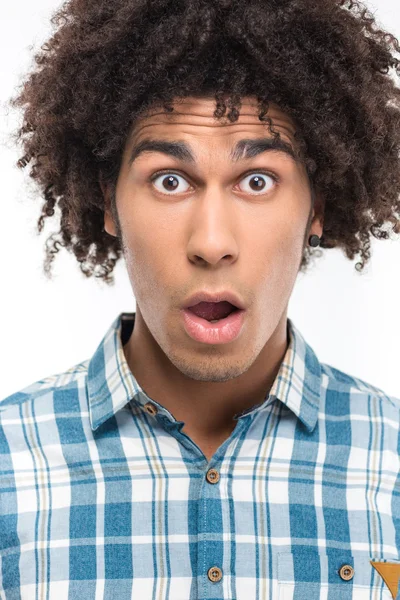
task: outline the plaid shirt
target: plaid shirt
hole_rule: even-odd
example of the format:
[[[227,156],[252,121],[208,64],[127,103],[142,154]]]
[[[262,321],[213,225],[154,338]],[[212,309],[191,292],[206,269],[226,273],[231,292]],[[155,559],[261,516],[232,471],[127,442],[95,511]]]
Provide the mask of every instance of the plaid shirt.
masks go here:
[[[4,600],[228,600],[388,600],[396,597],[400,566],[400,532],[399,417],[400,401],[367,383],[320,362],[291,320],[287,319],[290,343],[275,382],[264,402],[237,416],[237,427],[209,461],[168,410],[145,394],[129,369],[122,348],[132,332],[134,313],[122,313],[115,319],[91,359],[32,384],[0,402],[0,598]]]

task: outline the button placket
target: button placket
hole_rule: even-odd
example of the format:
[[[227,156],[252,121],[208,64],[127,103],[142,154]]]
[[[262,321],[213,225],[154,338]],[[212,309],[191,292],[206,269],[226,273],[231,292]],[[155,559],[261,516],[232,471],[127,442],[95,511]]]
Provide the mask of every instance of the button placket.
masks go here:
[[[229,438],[220,448],[216,457],[212,459],[213,467],[209,469],[209,462],[203,473],[204,480],[201,485],[198,500],[199,509],[197,513],[198,530],[201,534],[198,546],[199,550],[197,555],[198,565],[198,572],[202,574],[203,597],[214,597],[215,592],[212,588],[220,583],[223,577],[224,556],[222,552],[224,524],[223,520],[224,506],[227,502],[225,494],[221,494],[220,485],[215,485],[221,482],[221,465],[225,466],[224,457],[224,452],[230,441]],[[252,416],[245,416],[236,425],[233,436],[237,437],[241,435],[245,429],[250,427],[252,420]]]
[[[220,466],[220,462],[211,467],[209,463],[203,473],[204,480],[201,486],[201,494],[199,498],[199,507],[198,516],[199,522],[198,526],[201,533],[201,537],[198,554],[199,570],[202,572],[204,589],[203,592],[205,597],[214,596],[210,586],[214,587],[223,579],[223,554],[221,551],[221,543],[214,543],[223,536],[223,524],[222,515],[223,511],[219,509],[219,504],[224,502],[218,485],[221,479]]]

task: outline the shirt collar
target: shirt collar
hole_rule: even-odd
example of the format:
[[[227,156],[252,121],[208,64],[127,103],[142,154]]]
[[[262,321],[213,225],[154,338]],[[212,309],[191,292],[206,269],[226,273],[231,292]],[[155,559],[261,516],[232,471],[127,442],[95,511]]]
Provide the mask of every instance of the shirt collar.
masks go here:
[[[87,387],[90,423],[93,431],[133,400],[143,407],[148,402],[156,404],[159,412],[171,420],[176,421],[167,409],[147,396],[129,368],[123,348],[130,336],[134,325],[135,313],[120,313],[110,326],[88,364]],[[310,433],[314,428],[318,417],[321,383],[321,365],[316,355],[295,326],[292,320],[287,318],[287,327],[289,341],[288,348],[272,387],[265,401],[241,414],[239,418],[262,410],[274,400],[278,399],[288,407],[303,423]]]
[[[277,376],[270,391],[269,395],[278,399],[290,409],[303,423],[307,429],[311,433],[314,429],[318,419],[321,391],[322,372],[321,365],[313,349],[306,341],[299,330],[289,317],[287,323],[289,342],[288,347]],[[266,401],[261,407],[265,407]]]

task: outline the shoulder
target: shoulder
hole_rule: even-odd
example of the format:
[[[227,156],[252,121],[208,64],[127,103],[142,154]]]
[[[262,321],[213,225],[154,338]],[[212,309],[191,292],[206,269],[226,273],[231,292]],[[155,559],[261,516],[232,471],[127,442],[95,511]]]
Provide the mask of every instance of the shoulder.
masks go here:
[[[66,371],[49,375],[28,385],[0,400],[0,421],[11,412],[16,412],[19,414],[24,404],[28,402],[40,403],[42,407],[46,405],[46,401],[50,403],[54,412],[54,397],[57,393],[61,395],[68,392],[77,392],[79,388],[83,387],[86,381],[89,359],[69,367]]]
[[[321,363],[321,368],[322,382],[327,390],[339,393],[341,392],[347,394],[352,397],[359,397],[361,396],[368,397],[374,401],[378,401],[384,409],[388,410],[392,414],[400,412],[400,398],[388,394],[382,389],[367,381],[345,372],[325,363]]]

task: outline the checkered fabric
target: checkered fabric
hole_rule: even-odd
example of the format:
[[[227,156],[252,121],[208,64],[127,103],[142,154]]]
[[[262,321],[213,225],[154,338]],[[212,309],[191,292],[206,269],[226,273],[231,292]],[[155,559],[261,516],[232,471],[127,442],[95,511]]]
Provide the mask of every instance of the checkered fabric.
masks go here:
[[[385,600],[396,598],[400,559],[400,536],[399,401],[368,383],[320,362],[291,319],[287,321],[290,343],[274,384],[263,402],[236,416],[237,426],[208,462],[201,450],[182,430],[183,426],[164,406],[146,395],[129,368],[122,349],[133,329],[135,313],[121,313],[113,322],[91,358],[58,374],[42,379],[0,401],[0,599],[5,600]],[[372,563],[387,565],[393,576],[391,588]]]

